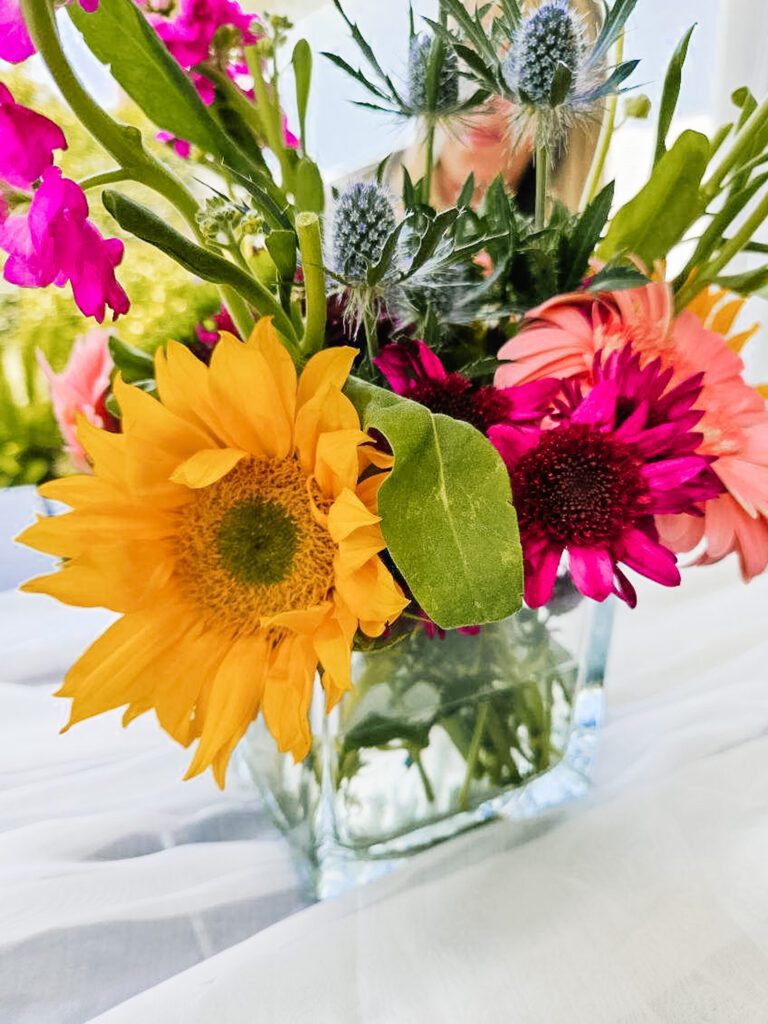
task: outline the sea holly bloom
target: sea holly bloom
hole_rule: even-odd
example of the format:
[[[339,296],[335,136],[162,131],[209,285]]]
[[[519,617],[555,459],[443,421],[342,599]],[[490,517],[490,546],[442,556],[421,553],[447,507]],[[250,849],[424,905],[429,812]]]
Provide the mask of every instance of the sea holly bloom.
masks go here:
[[[506,360],[495,373],[497,386],[510,386],[552,376],[575,378],[588,386],[596,353],[620,350],[630,344],[643,361],[659,359],[663,367],[671,371],[673,384],[701,371],[704,379],[698,405],[702,412],[700,453],[718,458],[713,467],[727,492],[704,507],[704,517],[673,521],[666,515],[658,524],[667,543],[678,552],[691,551],[703,541],[706,545],[701,561],[717,561],[734,551],[738,555],[743,575],[749,580],[768,568],[768,415],[762,395],[744,382],[744,365],[738,353],[752,334],[751,330],[727,337],[741,308],[740,302],[714,290],[702,294],[690,309],[675,317],[673,294],[666,283],[654,283],[642,288],[598,295],[581,293],[559,297],[530,312],[522,333],[501,348],[499,358]]]
[[[438,356],[429,349],[421,340],[394,343],[386,346],[374,361],[376,366],[396,393],[424,405],[434,413],[441,413],[469,423],[486,435],[492,426],[502,423],[515,430],[525,431],[530,424],[537,427],[549,409],[552,399],[560,387],[559,382],[550,380],[538,382],[526,387],[502,389],[491,386],[477,386],[468,377],[456,372],[447,372]]]
[[[41,519],[22,535],[23,542],[66,559],[62,570],[25,584],[26,591],[47,593],[71,605],[108,607],[122,616],[72,667],[58,695],[72,699],[70,725],[95,714],[125,706],[124,723],[152,709],[164,729],[184,746],[199,741],[187,777],[210,768],[223,786],[230,755],[260,710],[280,749],[301,761],[310,751],[309,707],[318,663],[329,710],[351,686],[351,648],[357,630],[375,638],[402,613],[407,601],[380,557],[384,544],[377,513],[377,493],[392,459],[378,452],[342,390],[356,352],[350,348],[327,349],[309,360],[300,378],[269,320],[260,320],[247,344],[225,334],[206,367],[185,346],[173,342],[155,357],[159,401],[116,378],[114,391],[122,412],[122,433],[104,433],[81,418],[77,432],[93,464],[94,476],[64,478],[44,486],[43,494],[74,507],[67,515]]]
[[[702,437],[692,430],[702,416],[695,407],[701,391],[701,374],[670,389],[671,371],[664,371],[657,359],[641,369],[640,358],[628,348],[594,360],[594,387],[585,395],[577,384],[566,386],[550,426],[524,437],[503,425],[491,428],[490,437],[509,467],[522,539],[526,572],[525,597],[530,607],[540,607],[550,599],[563,554],[567,552],[570,574],[579,592],[600,602],[614,592],[633,608],[637,595],[620,564],[668,587],[681,582],[674,553],[660,543],[654,517],[661,514],[696,513],[698,503],[716,496],[721,489],[707,458],[695,453]]]
[[[43,353],[37,350],[37,360],[49,383],[54,414],[65,442],[65,449],[76,468],[83,473],[89,472],[90,468],[85,452],[77,436],[77,420],[80,415],[97,428],[112,429],[116,424],[104,406],[114,365],[109,350],[107,333],[98,329],[93,329],[84,336],[75,340],[66,368],[60,373],[55,373]]]
[[[53,163],[54,149],[67,149],[67,143],[62,129],[48,118],[16,102],[8,88],[0,81],[0,181],[19,189],[27,189],[40,178],[44,170]]]
[[[0,217],[0,248],[9,254],[4,267],[4,277],[9,282],[24,287],[64,286],[69,281],[76,302],[82,313],[103,322],[107,306],[113,311],[113,319],[128,311],[130,301],[115,277],[114,271],[121,261],[124,247],[119,239],[105,239],[88,218],[88,203],[80,185],[63,177],[60,168],[49,166],[43,171],[40,184],[26,213]]]

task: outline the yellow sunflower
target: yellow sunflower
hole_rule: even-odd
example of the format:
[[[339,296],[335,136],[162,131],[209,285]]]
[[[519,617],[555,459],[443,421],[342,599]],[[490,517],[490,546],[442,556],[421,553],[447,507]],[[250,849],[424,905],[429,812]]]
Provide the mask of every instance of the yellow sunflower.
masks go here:
[[[24,590],[49,594],[70,605],[107,607],[123,614],[74,664],[57,695],[73,699],[68,728],[77,721],[126,704],[124,723],[153,708],[164,730],[183,745],[199,741],[187,778],[211,768],[221,786],[232,751],[260,709],[281,750],[303,759],[310,749],[308,710],[318,664],[329,710],[350,687],[351,646],[357,629],[377,637],[408,603],[378,555],[385,548],[376,513],[377,493],[391,459],[375,450],[343,388],[356,350],[349,348],[328,349],[310,359],[299,380],[292,361],[268,320],[261,320],[245,345],[226,333],[216,347],[209,369],[177,342],[155,357],[159,401],[117,379],[114,390],[122,412],[122,434],[105,433],[81,419],[78,432],[95,472],[45,484],[41,493],[73,507],[66,515],[40,519],[19,538],[31,547],[63,558],[61,570],[26,583]]]

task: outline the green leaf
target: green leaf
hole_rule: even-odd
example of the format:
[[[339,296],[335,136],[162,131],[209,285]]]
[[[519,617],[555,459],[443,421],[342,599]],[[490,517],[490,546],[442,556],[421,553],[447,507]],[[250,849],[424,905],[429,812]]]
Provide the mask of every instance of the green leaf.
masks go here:
[[[682,78],[682,72],[687,55],[691,38],[696,27],[695,23],[688,31],[679,44],[674,53],[666,74],[660,109],[654,161],[654,165],[658,163],[666,151],[666,142],[669,130],[676,110],[681,88]]]
[[[710,158],[710,142],[703,134],[690,130],[683,133],[656,166],[649,181],[635,197],[617,212],[606,237],[599,250],[599,255],[606,260],[628,253],[638,257],[650,267],[655,260],[665,258],[703,212],[704,205],[700,195],[700,186]]]
[[[306,39],[300,39],[294,48],[292,55],[292,63],[294,74],[302,151],[306,153],[306,119],[312,76],[312,52],[309,44]]]
[[[123,374],[124,380],[153,397],[158,397],[156,381],[153,377],[133,380],[129,380]],[[114,393],[110,391],[105,400],[105,406],[108,412],[118,420],[122,419],[122,412]],[[154,364],[151,371],[154,375]]]
[[[154,377],[154,360],[148,353],[136,347],[122,341],[114,336],[110,336],[108,343],[109,350],[115,365],[126,382],[133,383]]]
[[[631,265],[615,265],[609,264],[590,280],[587,290],[593,292],[617,291],[645,286],[649,283],[648,277],[635,267]]]
[[[749,296],[755,293],[760,293],[768,287],[768,265],[736,275],[719,276],[713,283],[728,290],[744,296]]]
[[[67,6],[67,12],[96,58],[108,66],[115,79],[155,125],[191,142],[212,153],[220,153],[223,133],[199,97],[193,84],[132,0],[106,0],[94,11],[88,14],[77,4]]]
[[[555,67],[550,90],[549,103],[552,108],[556,108],[564,103],[570,91],[573,81],[573,72],[564,62],[558,61]]]
[[[614,183],[610,182],[589,205],[580,218],[568,248],[568,272],[563,288],[566,293],[578,287],[588,268],[589,259],[593,254],[609,217],[614,195]]]
[[[106,189],[102,195],[102,201],[106,209],[123,229],[163,251],[188,271],[208,281],[231,286],[262,315],[273,315],[275,327],[289,343],[296,341],[294,327],[275,297],[264,285],[224,258],[195,244],[150,210],[120,193]]]
[[[522,555],[508,472],[491,443],[469,424],[433,414],[423,406],[362,381],[352,378],[345,389],[358,409],[365,429],[375,428],[385,436],[395,455],[394,467],[379,493],[379,510],[387,549],[421,607],[440,627],[447,629],[498,621],[518,612],[522,602]]]
[[[317,166],[310,158],[304,157],[299,161],[296,171],[294,187],[296,205],[298,211],[322,214],[325,206],[325,196],[323,179]]]

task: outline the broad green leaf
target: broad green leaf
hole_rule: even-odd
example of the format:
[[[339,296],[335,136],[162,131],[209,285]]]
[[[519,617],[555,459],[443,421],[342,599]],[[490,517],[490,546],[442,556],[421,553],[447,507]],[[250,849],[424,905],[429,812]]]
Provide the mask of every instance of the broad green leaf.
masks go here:
[[[649,181],[635,197],[616,213],[608,233],[599,250],[600,257],[607,260],[627,253],[637,256],[650,267],[655,260],[665,258],[703,212],[703,203],[700,194],[700,186],[710,158],[710,142],[703,134],[690,130],[683,133],[656,166]]]
[[[150,210],[118,192],[106,189],[102,195],[102,201],[106,209],[123,229],[163,251],[188,271],[208,281],[232,287],[262,315],[273,315],[275,328],[290,342],[295,341],[295,332],[290,320],[272,293],[260,282],[221,256],[203,248],[191,241]]]
[[[294,73],[302,152],[306,152],[306,119],[312,76],[312,52],[309,44],[306,39],[300,39],[294,48],[292,56],[292,64]]]
[[[666,74],[660,109],[654,163],[658,163],[666,151],[666,141],[677,106],[681,88],[683,67],[686,59],[691,38],[696,27],[695,23],[688,31],[679,44],[674,53]]]
[[[208,152],[219,153],[223,134],[198,95],[195,87],[165,46],[133,0],[104,0],[94,12],[87,13],[77,4],[67,5],[67,12],[96,58],[107,66],[116,80],[153,123],[179,137],[193,142]]]
[[[304,212],[323,213],[325,202],[324,183],[320,172],[316,164],[307,157],[303,157],[298,164],[295,177],[295,195],[297,210]]]
[[[425,407],[354,378],[347,384],[347,393],[359,410],[365,429],[375,428],[387,438],[395,456],[394,468],[378,494],[383,534],[390,554],[420,606],[443,629],[498,621],[518,612],[522,602],[522,556],[508,473],[494,446],[473,427],[443,415],[434,415]]]

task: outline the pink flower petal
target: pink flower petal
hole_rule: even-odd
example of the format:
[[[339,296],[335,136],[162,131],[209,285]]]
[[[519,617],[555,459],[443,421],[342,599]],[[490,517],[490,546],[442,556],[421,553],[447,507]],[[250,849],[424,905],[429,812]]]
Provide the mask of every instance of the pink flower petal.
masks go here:
[[[18,0],[0,0],[0,59],[16,64],[22,62],[35,53],[35,47],[26,28]]]
[[[614,561],[609,551],[598,548],[587,548],[569,545],[568,550],[570,571],[574,584],[582,594],[599,602],[606,600],[614,590]]]

